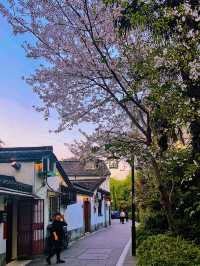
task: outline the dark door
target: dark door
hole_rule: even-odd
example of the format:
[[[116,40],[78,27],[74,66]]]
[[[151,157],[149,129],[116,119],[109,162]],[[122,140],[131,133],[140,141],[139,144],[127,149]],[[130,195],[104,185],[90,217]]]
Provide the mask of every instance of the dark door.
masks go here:
[[[87,199],[87,201],[84,201],[84,214],[85,228],[85,232],[90,232],[90,225],[91,209],[90,203]]]
[[[36,200],[32,200],[26,199],[27,200],[19,201],[18,210],[18,248],[17,246],[18,254],[18,258],[29,258],[33,255],[37,255],[43,253],[44,247],[44,201],[40,199]]]
[[[5,224],[6,236],[6,261],[7,263],[11,261],[12,257],[12,238],[13,234],[12,229],[13,222],[12,224],[13,207],[13,203],[11,199],[9,199],[8,198],[6,207],[7,217],[7,223]]]
[[[33,204],[33,200],[25,199],[24,200],[20,200],[18,204],[18,231],[17,248],[18,258],[29,258],[32,254],[32,232]]]

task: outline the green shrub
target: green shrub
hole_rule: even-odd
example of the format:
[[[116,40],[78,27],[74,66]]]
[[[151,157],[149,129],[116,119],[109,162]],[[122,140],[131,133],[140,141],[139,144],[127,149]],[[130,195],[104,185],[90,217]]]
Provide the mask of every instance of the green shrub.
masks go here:
[[[168,235],[160,234],[155,236],[151,236],[144,240],[137,250],[138,266],[200,266],[200,249],[198,246],[179,237],[173,237]]]
[[[145,231],[149,231],[153,233],[163,233],[167,231],[168,229],[168,224],[166,216],[160,212],[156,212],[158,213],[152,213],[144,217],[144,227]]]
[[[145,230],[143,226],[139,226],[136,231],[136,246],[139,247],[139,245],[142,245],[140,244],[150,236],[152,235],[152,233],[146,230]]]

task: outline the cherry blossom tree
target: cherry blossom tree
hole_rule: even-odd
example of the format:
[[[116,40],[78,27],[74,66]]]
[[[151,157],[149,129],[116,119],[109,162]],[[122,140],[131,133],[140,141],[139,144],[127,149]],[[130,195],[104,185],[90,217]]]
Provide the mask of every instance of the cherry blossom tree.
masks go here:
[[[171,140],[176,130],[181,130],[181,126],[185,129],[190,129],[191,136],[192,152],[187,161],[192,164],[192,169],[195,169],[195,173],[190,173],[190,181],[186,178],[188,192],[191,191],[191,184],[196,184],[199,190],[199,175],[200,161],[199,157],[200,149],[200,121],[199,117],[200,103],[199,85],[200,75],[199,60],[200,56],[199,41],[200,34],[199,29],[200,14],[199,1],[193,0],[189,1],[139,1],[135,0],[131,1],[116,1],[108,0],[104,2],[118,6],[121,4],[122,9],[116,21],[121,31],[124,32],[141,27],[147,31],[152,37],[156,45],[153,48],[151,54],[139,68],[140,75],[145,77],[148,81],[148,87],[151,88],[151,104],[153,112],[151,119],[155,122],[154,129],[154,133],[160,135],[159,144],[164,144],[164,152],[161,156],[157,156],[156,162],[158,167],[153,168],[158,172],[155,173],[157,177],[162,175],[164,164],[168,160],[167,155],[169,149],[173,150],[171,146]],[[174,102],[174,106],[181,106],[173,115],[167,105]],[[190,155],[190,144],[187,151]],[[171,199],[164,202],[170,204]],[[184,144],[183,133],[181,138]],[[174,109],[173,104],[170,109]],[[163,158],[167,159],[164,163]]]
[[[137,155],[141,163],[145,162],[146,166],[154,168],[160,192],[164,203],[163,205],[169,215],[169,223],[171,223],[169,198],[164,187],[162,186],[158,162],[161,157],[166,145],[163,122],[158,110],[162,110],[160,114],[169,114],[170,119],[174,121],[182,117],[180,110],[186,110],[190,109],[179,91],[174,89],[163,94],[161,85],[170,80],[177,86],[178,75],[175,71],[161,72],[160,67],[163,59],[158,53],[154,54],[155,48],[164,47],[154,41],[150,30],[139,26],[135,27],[126,34],[120,34],[114,22],[118,20],[123,7],[105,5],[103,1],[91,0],[54,0],[50,1],[44,0],[9,0],[7,5],[0,4],[0,10],[12,26],[14,34],[31,34],[35,39],[31,42],[25,42],[24,46],[27,57],[34,59],[41,59],[44,63],[26,80],[42,100],[43,105],[35,108],[44,113],[45,118],[49,118],[52,108],[56,110],[59,116],[60,123],[57,132],[84,122],[91,122],[97,125],[97,129],[92,136],[87,136],[87,141],[81,144],[85,149],[96,142],[99,147],[105,147],[105,143],[112,143],[110,150],[128,158],[133,153]],[[177,126],[173,122],[173,129],[179,130]]]
[[[77,123],[86,122],[91,122],[100,124],[104,126],[118,120],[118,116],[126,116],[125,120],[137,127],[144,141],[151,143],[151,135],[149,123],[149,110],[146,108],[138,97],[136,89],[133,94],[132,85],[136,77],[131,69],[130,60],[134,60],[140,54],[132,55],[132,59],[126,49],[127,45],[136,45],[138,36],[141,34],[137,32],[131,34],[129,38],[123,37],[119,38],[118,33],[113,24],[113,19],[116,15],[118,11],[107,7],[100,1],[63,1],[59,0],[51,1],[9,1],[9,9],[1,4],[1,11],[7,18],[12,27],[15,34],[22,33],[31,33],[35,38],[35,43],[23,43],[27,56],[34,59],[42,58],[44,63],[31,77],[27,78],[28,83],[32,86],[34,90],[40,97],[45,105],[36,109],[45,113],[45,117],[49,116],[51,108],[55,108],[59,115],[60,121],[58,131],[71,127]],[[135,107],[142,118],[143,124],[137,119],[132,111]]]
[[[200,78],[200,51],[199,42],[200,34],[199,30],[200,12],[199,1],[195,0],[179,1],[171,1],[167,0],[161,1],[139,1],[135,0],[129,1],[120,1],[106,0],[104,2],[121,4],[122,11],[118,17],[117,22],[122,31],[137,28],[139,25],[149,31],[149,33],[157,44],[154,48],[152,62],[157,70],[157,74],[160,74],[155,78],[154,87],[157,89],[156,83],[165,87],[165,93],[160,93],[160,97],[165,97],[172,87],[173,86],[178,90],[182,92],[181,98],[185,97],[185,100],[190,107],[187,111],[189,111],[188,115],[182,117],[189,123],[192,136],[193,153],[193,157],[197,159],[200,148],[199,144],[200,128],[199,110],[200,106],[199,82]],[[152,72],[147,71],[146,74],[151,79],[150,75]],[[177,123],[181,124],[181,117],[178,118]]]

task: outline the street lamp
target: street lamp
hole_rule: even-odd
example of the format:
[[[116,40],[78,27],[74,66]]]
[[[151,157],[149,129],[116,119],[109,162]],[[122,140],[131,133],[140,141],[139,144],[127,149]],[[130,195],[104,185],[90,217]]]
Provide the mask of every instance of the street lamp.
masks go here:
[[[131,167],[131,171],[132,189],[131,197],[132,215],[132,256],[136,256],[136,232],[135,217],[136,219],[135,210],[135,188],[134,183],[135,179],[134,174],[134,157],[133,150],[131,150],[131,157],[128,161]],[[115,146],[113,145],[115,144],[109,143],[105,145],[105,150],[108,151],[110,150],[112,155],[111,156],[110,158],[115,159],[119,159],[120,157],[121,156],[116,156],[116,152],[110,149]]]
[[[132,201],[132,256],[136,256],[136,232],[135,217],[136,219],[135,210],[135,188],[134,181],[135,183],[134,168],[134,155],[133,155],[130,162],[131,168],[131,175],[132,185],[132,189],[131,194],[132,198],[131,203]]]

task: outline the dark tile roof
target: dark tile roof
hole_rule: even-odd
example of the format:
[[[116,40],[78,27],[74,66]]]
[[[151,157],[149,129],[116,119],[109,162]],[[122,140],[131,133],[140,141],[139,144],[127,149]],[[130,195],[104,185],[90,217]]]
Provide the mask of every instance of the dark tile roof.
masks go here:
[[[56,163],[56,167],[60,174],[64,179],[66,183],[66,185],[67,183],[69,187],[72,187],[72,184],[70,180],[69,179],[69,178],[65,172],[62,166],[58,160]]]
[[[100,188],[99,187],[98,192],[100,192],[105,195],[108,196],[112,195],[111,194],[110,192],[105,190],[105,189]]]
[[[77,185],[81,187],[91,191],[93,192],[107,179],[105,178],[102,178],[98,179],[91,179],[79,180],[75,180],[71,181],[73,185]]]
[[[5,148],[0,148],[0,162],[22,161],[35,161],[40,160],[45,156],[53,158],[57,161],[56,157],[53,152],[53,147],[51,146],[42,146],[40,147],[25,147]]]
[[[67,175],[53,152],[53,147],[51,146],[41,146],[39,147],[24,147],[4,148],[0,148],[0,163],[4,163],[16,161],[25,162],[32,162],[41,161],[43,157],[47,157],[56,161],[56,165],[57,169],[62,177],[63,177],[66,183],[71,187],[72,187],[72,185]]]
[[[0,148],[0,163],[6,162],[19,161],[23,162],[24,161],[39,161],[46,156],[52,158],[56,161],[56,165],[57,169],[69,187],[74,187],[78,193],[89,195],[93,195],[93,192],[105,179],[102,178],[95,181],[91,180],[89,183],[86,179],[84,183],[74,182],[73,183],[69,180],[68,176],[72,175],[87,176],[91,176],[100,177],[105,176],[110,174],[108,169],[104,162],[101,162],[101,166],[97,169],[85,169],[85,164],[77,160],[71,160],[67,161],[59,162],[53,152],[53,146],[42,146],[40,147],[26,147],[4,148]],[[14,182],[15,178],[13,177],[13,181],[8,181],[14,186],[16,181]]]
[[[28,193],[32,193],[32,186],[30,185],[19,182],[16,181],[15,177],[11,176],[4,175],[0,175],[0,186],[1,188],[12,189],[18,191],[26,192]]]
[[[91,191],[87,189],[82,186],[81,186],[78,184],[73,184],[73,188],[75,189],[78,194],[84,195],[93,196],[93,191]]]
[[[110,175],[110,172],[106,165],[104,161],[99,160],[98,163],[98,167],[94,168],[88,168],[86,167],[86,163],[82,161],[73,159],[75,160],[65,160],[60,162],[63,168],[68,176],[85,176],[98,177],[102,177]]]

